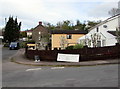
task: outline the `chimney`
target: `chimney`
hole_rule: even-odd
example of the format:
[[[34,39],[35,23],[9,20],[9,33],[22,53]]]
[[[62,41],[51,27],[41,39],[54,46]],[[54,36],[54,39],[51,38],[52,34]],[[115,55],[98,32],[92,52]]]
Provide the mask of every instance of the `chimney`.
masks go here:
[[[42,22],[40,20],[39,25],[42,25]]]

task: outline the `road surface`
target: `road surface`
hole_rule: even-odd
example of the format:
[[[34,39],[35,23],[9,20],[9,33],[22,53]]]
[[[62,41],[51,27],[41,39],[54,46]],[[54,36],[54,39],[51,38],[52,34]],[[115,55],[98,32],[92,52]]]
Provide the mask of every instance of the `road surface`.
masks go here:
[[[2,74],[3,74],[2,78],[4,79],[2,81],[3,85],[1,86],[6,87],[117,87],[118,85],[118,66],[117,64],[111,65],[103,65],[95,66],[77,67],[45,67],[33,66],[29,66],[18,64],[14,64],[16,63],[11,62],[6,58],[8,58],[18,51],[15,50],[7,51],[9,49],[3,49],[3,54],[5,57],[3,57],[3,61],[4,59],[5,58],[6,62],[3,62],[2,68],[3,72]],[[9,53],[4,53],[4,52],[8,52]],[[7,57],[5,56],[6,54],[7,56]],[[11,53],[12,52],[14,53]]]

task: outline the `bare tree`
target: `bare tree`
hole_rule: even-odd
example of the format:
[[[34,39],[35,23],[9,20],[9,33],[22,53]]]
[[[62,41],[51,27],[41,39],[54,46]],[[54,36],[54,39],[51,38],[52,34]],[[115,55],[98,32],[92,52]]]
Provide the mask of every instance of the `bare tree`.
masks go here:
[[[60,44],[61,48],[65,49],[65,47],[66,47],[68,43],[67,39],[63,36],[61,36],[60,39]]]
[[[108,13],[112,16],[116,16],[114,15],[120,14],[120,0],[118,3],[118,8],[112,8]]]
[[[101,35],[96,33],[95,33],[91,35],[91,40],[93,44],[93,47],[97,47],[98,41],[100,41],[101,37]]]
[[[112,8],[109,12],[108,11],[109,15],[114,16],[118,14],[118,8]]]

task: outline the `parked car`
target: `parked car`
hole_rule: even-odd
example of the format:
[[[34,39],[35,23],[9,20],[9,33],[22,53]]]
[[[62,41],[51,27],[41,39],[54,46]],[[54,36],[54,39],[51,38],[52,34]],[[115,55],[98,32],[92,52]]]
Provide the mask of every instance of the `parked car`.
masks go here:
[[[11,42],[9,46],[10,51],[12,49],[19,49],[19,43],[17,42]]]

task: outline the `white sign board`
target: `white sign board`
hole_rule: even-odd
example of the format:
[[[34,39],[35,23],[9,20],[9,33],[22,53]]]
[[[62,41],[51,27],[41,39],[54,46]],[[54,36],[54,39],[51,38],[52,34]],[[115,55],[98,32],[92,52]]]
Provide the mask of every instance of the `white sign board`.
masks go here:
[[[58,53],[57,60],[57,61],[61,61],[72,62],[79,62],[79,54],[66,54]]]

